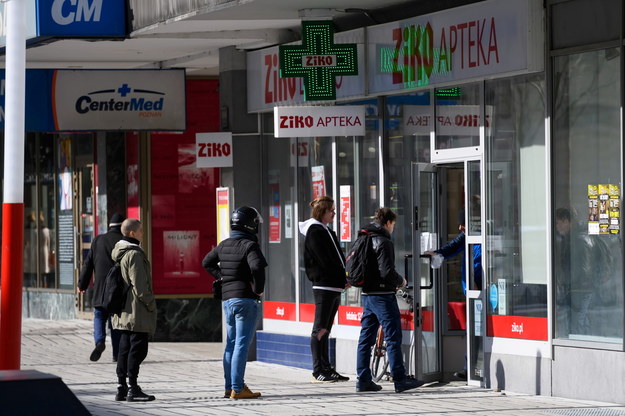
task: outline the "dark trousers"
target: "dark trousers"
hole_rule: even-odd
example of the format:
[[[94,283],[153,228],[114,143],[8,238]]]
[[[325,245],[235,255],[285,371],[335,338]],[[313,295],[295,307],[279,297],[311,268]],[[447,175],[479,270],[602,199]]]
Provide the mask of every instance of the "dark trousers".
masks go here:
[[[332,368],[329,359],[328,342],[330,333],[340,302],[341,292],[327,291],[329,290],[313,289],[315,304],[315,317],[311,337],[311,349],[313,364],[313,373],[315,376],[328,371]]]
[[[146,357],[148,352],[148,334],[140,332],[120,331],[121,333],[117,366],[117,374],[118,378],[123,378],[128,377],[131,385],[135,384],[139,373],[139,369],[141,364]]]

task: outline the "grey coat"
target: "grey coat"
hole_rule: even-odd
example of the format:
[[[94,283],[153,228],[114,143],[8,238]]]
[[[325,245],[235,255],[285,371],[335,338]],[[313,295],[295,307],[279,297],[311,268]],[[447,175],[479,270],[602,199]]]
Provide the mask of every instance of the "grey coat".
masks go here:
[[[148,333],[152,336],[155,332],[157,315],[156,304],[152,287],[152,281],[149,262],[144,252],[139,245],[123,240],[118,241],[112,251],[112,260],[120,262],[123,277],[126,283],[131,285],[122,310],[121,316],[113,315],[112,324],[114,329]]]

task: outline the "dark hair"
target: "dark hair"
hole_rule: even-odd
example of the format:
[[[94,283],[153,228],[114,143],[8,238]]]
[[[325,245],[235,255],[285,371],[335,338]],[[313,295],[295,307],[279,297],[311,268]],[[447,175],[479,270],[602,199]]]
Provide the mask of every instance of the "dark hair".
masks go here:
[[[571,220],[571,216],[570,211],[566,208],[557,208],[555,214],[556,220],[566,220],[570,222]]]
[[[380,223],[378,224],[384,225],[388,222],[390,221],[392,222],[396,221],[397,216],[390,208],[386,207],[377,208],[374,214],[374,221]]]
[[[325,213],[331,210],[333,205],[334,205],[334,201],[331,197],[327,196],[321,196],[315,199],[309,204],[312,208],[312,212],[311,216],[316,220],[321,222],[323,217]]]

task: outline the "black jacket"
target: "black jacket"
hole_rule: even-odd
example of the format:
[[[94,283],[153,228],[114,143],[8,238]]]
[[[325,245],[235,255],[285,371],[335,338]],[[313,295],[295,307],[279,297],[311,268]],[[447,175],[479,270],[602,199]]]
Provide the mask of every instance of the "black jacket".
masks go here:
[[[244,298],[259,299],[258,294],[264,293],[265,275],[265,269],[268,265],[255,236],[242,232],[232,232],[231,237],[223,241],[206,255],[202,262],[202,266],[214,277],[223,279],[222,290],[222,300],[234,298]]]
[[[307,276],[314,286],[323,286],[344,289],[346,285],[345,260],[343,251],[339,249],[340,245],[336,233],[314,219],[310,219],[299,224],[300,231],[305,237],[304,262]]]
[[[394,263],[395,261],[394,246],[390,238],[390,234],[383,226],[376,222],[374,222],[363,228],[372,235],[372,243],[378,266],[377,269],[367,269],[371,270],[366,276],[362,291],[363,295],[388,294],[394,294],[397,288],[403,284],[403,277],[396,272]]]
[[[104,285],[106,275],[114,263],[111,257],[111,253],[113,248],[118,241],[122,239],[122,235],[120,230],[120,226],[109,227],[109,231],[94,238],[89,252],[82,267],[78,284],[78,288],[82,291],[86,290],[95,271],[95,276],[93,288],[93,307],[103,307]]]

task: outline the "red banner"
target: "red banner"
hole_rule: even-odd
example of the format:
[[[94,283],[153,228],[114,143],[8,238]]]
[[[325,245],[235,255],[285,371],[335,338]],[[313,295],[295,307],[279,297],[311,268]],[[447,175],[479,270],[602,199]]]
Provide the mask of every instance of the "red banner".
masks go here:
[[[267,301],[266,301],[264,303],[264,318],[269,319],[275,319],[284,320],[295,321],[296,317],[296,310],[295,303]]]
[[[363,308],[361,307],[339,306],[338,315],[338,323],[342,325],[347,325],[360,326],[360,322],[362,315]]]
[[[315,306],[314,304],[300,304],[300,321],[303,322],[314,322]]]
[[[487,315],[487,335],[491,337],[500,337],[524,339],[539,340],[548,340],[548,322],[547,318],[515,316]]]

